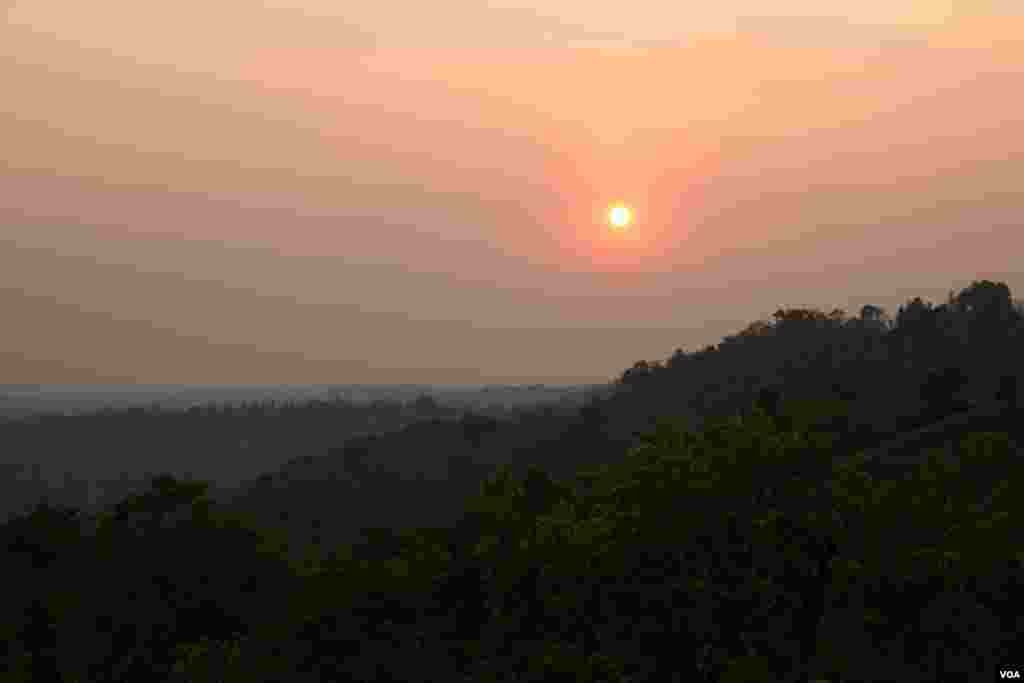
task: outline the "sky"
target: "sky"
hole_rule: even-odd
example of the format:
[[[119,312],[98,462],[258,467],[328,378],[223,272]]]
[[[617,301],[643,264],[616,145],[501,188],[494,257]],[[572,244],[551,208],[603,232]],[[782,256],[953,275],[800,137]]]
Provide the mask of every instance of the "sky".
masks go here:
[[[1003,280],[1021,298],[1024,209],[1024,97],[1024,11],[1018,3],[998,0],[723,1],[712,3],[436,0],[432,3],[222,0],[174,2],[8,0],[0,11],[0,375],[2,383],[576,383],[608,381],[638,360],[697,350],[783,307],[810,306],[854,312],[867,303],[894,309],[914,295],[937,301],[977,279]],[[635,220],[625,231],[610,230],[605,211],[615,201],[631,206]]]

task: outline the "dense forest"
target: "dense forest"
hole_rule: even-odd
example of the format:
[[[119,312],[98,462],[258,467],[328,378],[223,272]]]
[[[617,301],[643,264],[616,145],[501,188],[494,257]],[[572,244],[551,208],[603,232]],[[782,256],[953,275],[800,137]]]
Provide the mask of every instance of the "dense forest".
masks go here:
[[[783,309],[704,349],[636,363],[582,405],[557,404],[494,412],[455,409],[427,400],[409,410],[389,403],[358,407],[337,402],[197,408],[178,412],[138,409],[0,423],[4,451],[46,447],[89,456],[119,442],[201,464],[237,462],[240,448],[288,461],[229,492],[201,478],[153,473],[138,487],[95,501],[19,500],[0,528],[0,560],[7,576],[0,599],[0,681],[224,681],[536,681],[571,682],[991,680],[1001,671],[1021,669],[1023,506],[1014,489],[1024,467],[1019,386],[1023,376],[1024,310],[1004,283],[978,281],[938,305],[913,298],[892,315],[873,305],[856,312]]]

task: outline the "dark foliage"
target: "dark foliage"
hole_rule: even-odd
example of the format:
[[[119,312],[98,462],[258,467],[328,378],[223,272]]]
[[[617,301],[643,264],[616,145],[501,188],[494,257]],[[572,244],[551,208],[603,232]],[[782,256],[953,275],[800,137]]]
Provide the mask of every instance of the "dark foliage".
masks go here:
[[[231,498],[217,498],[207,483],[161,475],[95,511],[43,501],[12,515],[0,528],[0,563],[7,579],[0,600],[0,671],[4,681],[550,681],[557,682],[986,680],[1013,666],[1024,593],[1020,497],[1014,489],[1022,474],[1019,351],[1024,322],[1005,285],[978,281],[940,306],[913,299],[890,321],[879,307],[865,305],[858,316],[790,308],[694,354],[678,350],[664,362],[639,362],[580,410],[548,407],[497,414],[450,412],[433,400],[416,401],[416,419],[402,423],[381,404],[372,435],[339,420],[336,440],[327,425],[342,414],[323,405],[282,409],[287,419],[264,408],[198,410],[189,417],[134,411],[47,420],[70,426],[48,446],[87,448],[121,429],[171,449],[186,442],[162,424],[197,430],[191,443],[209,440],[193,458],[216,458],[238,419],[260,448],[294,450],[307,433],[321,451],[302,451]],[[29,426],[7,424],[10,449],[28,444]]]

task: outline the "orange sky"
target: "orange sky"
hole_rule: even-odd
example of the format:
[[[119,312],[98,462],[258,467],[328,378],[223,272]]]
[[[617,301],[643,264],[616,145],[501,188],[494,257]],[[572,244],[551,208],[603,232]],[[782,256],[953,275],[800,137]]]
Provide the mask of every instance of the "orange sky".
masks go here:
[[[373,4],[343,15],[325,1],[184,3],[158,9],[110,0],[79,6],[36,0],[13,3],[0,25],[4,106],[0,108],[0,305],[7,314],[0,349],[0,373],[11,382],[600,382],[637,360],[708,344],[781,306],[858,307],[868,302],[893,308],[909,296],[942,297],[977,278],[1004,279],[1020,297],[1024,282],[1017,260],[1024,203],[1024,100],[1012,95],[1024,89],[1024,19],[998,3],[917,0],[894,12],[891,3],[863,2],[853,15],[794,0],[772,4],[772,15],[750,0],[698,12],[652,2],[624,7],[572,1],[498,6],[454,0],[431,5]],[[615,200],[634,206],[637,222],[624,234],[608,230],[601,211]]]

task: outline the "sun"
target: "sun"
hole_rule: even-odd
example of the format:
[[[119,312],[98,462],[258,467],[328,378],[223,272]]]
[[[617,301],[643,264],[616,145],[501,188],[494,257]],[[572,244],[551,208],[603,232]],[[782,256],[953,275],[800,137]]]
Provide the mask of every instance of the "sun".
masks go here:
[[[613,229],[621,231],[626,230],[633,220],[633,212],[628,206],[621,204],[615,204],[610,207],[608,211],[608,221]]]

